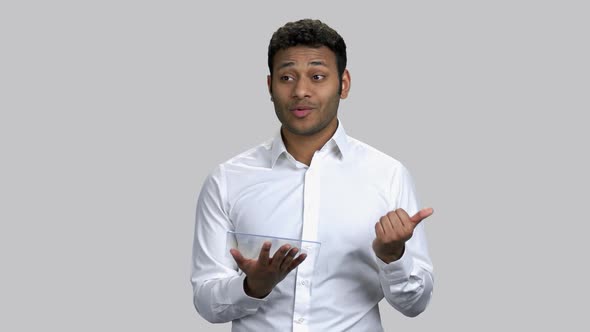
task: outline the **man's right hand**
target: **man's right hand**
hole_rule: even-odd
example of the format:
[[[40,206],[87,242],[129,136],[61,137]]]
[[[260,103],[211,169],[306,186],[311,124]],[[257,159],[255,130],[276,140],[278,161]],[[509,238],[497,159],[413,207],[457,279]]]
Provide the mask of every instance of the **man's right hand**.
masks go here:
[[[304,252],[295,259],[299,248],[293,248],[288,244],[281,246],[271,259],[269,256],[271,247],[271,242],[265,242],[263,245],[257,260],[244,258],[240,252],[236,249],[231,249],[230,252],[239,267],[246,275],[244,289],[247,295],[257,298],[263,298],[268,295],[277,284],[284,279],[287,275],[304,261],[307,256]]]

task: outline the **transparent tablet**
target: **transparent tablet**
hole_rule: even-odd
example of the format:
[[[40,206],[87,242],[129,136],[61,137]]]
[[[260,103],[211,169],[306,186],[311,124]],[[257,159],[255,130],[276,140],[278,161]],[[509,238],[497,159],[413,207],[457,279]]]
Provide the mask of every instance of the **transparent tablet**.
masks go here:
[[[271,243],[270,258],[283,244],[290,244],[292,248],[299,248],[299,252],[296,257],[305,252],[308,256],[302,264],[310,264],[315,265],[321,244],[320,242],[301,240],[300,239],[277,237],[228,231],[227,233],[226,248],[226,253],[231,257],[229,250],[232,248],[239,250],[244,257],[250,259],[258,259],[263,243],[267,241]]]

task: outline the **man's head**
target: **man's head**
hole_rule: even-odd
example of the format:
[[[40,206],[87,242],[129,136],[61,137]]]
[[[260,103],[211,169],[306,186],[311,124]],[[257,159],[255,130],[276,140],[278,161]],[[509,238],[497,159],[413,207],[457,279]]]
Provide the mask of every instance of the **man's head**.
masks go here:
[[[346,98],[350,87],[350,76],[346,68],[346,46],[341,36],[335,31],[320,21],[307,19],[295,22],[291,22],[280,28],[273,35],[269,44],[268,61],[270,74],[267,78],[268,87],[273,101],[276,114],[283,126],[290,134],[306,136],[327,134],[335,130],[337,123],[337,111],[340,99]]]
[[[340,81],[347,64],[346,45],[342,37],[333,29],[319,20],[305,19],[294,22],[289,22],[275,32],[272,36],[268,50],[268,64],[271,77],[273,73],[274,57],[277,52],[281,50],[296,46],[305,46],[314,48],[318,48],[324,46],[331,50],[335,54],[339,77]]]

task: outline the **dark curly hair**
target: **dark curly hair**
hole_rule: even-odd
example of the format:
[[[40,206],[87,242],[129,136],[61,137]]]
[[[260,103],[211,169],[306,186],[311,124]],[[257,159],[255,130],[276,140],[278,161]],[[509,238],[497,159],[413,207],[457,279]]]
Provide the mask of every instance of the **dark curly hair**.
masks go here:
[[[296,46],[301,45],[317,48],[325,46],[335,53],[339,77],[341,82],[343,73],[346,67],[347,60],[345,43],[342,37],[333,29],[319,20],[306,19],[287,23],[273,34],[268,49],[268,65],[272,77],[273,71],[274,55],[280,50]]]

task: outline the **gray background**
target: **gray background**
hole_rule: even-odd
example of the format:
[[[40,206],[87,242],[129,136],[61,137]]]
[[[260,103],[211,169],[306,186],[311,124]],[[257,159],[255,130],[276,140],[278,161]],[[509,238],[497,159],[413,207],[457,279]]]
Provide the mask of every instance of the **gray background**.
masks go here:
[[[275,134],[278,126],[266,89],[266,50],[271,34],[285,22],[305,17],[320,18],[340,32],[347,42],[352,84],[350,98],[341,104],[340,116],[348,133],[403,161],[414,175],[421,201],[437,211],[426,221],[431,254],[435,264],[435,294],[428,310],[415,319],[405,318],[386,305],[381,305],[385,330],[423,331],[430,330],[470,331],[525,330],[586,330],[588,287],[586,229],[589,176],[587,119],[590,66],[588,5],[583,1],[402,1],[385,4],[373,0],[346,4],[335,1],[216,1],[202,5],[195,1],[3,1],[0,5],[0,205],[0,255],[2,266],[0,289],[0,331],[33,331],[48,328],[64,331],[229,331],[229,325],[211,325],[199,317],[192,305],[189,269],[195,201],[203,179],[215,165]]]

